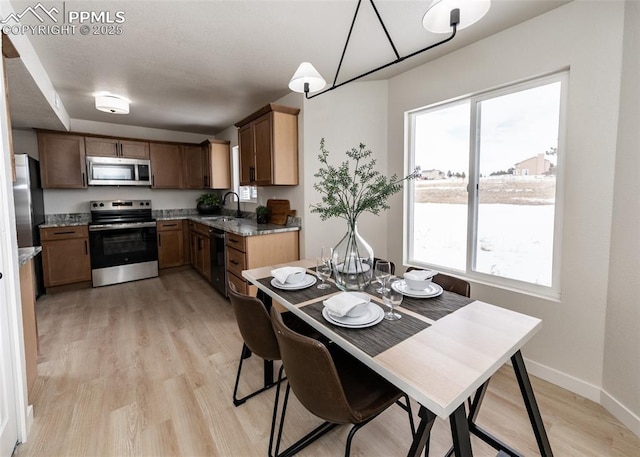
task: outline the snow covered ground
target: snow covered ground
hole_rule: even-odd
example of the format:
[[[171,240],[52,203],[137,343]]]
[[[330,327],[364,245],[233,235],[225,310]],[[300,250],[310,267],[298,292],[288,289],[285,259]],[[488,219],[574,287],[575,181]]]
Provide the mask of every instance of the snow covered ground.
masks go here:
[[[478,241],[477,245],[476,270],[480,272],[542,285],[550,286],[552,275],[554,205],[480,204],[478,218]],[[466,256],[467,206],[460,204],[436,203],[415,203],[414,236],[414,256],[433,265],[439,265],[461,270],[465,270]]]

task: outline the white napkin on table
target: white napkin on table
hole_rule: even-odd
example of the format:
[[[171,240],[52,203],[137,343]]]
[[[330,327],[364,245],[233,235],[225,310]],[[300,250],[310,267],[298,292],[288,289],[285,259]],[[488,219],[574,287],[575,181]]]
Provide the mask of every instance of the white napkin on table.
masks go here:
[[[360,296],[346,292],[342,292],[328,299],[323,301],[324,305],[328,310],[332,314],[339,317],[345,316],[351,309],[360,304],[367,303],[366,299]]]
[[[285,283],[289,275],[300,272],[299,268],[287,266],[285,267],[278,268],[270,271],[271,274],[276,280],[282,284],[286,284]]]

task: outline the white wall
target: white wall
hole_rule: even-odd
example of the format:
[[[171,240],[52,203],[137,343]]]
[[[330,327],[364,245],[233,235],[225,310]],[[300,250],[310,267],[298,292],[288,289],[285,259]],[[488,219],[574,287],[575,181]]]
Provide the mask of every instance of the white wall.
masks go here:
[[[544,327],[523,351],[531,371],[592,399],[599,400],[603,376],[604,323],[607,307],[607,292],[619,97],[624,3],[618,1],[604,2],[575,1],[392,79],[389,85],[389,155],[390,172],[402,172],[400,156],[394,155],[404,148],[404,112],[426,105],[563,69],[570,68],[566,145],[566,173],[561,275],[561,299],[559,303],[480,284],[472,284],[472,297],[541,318]],[[402,238],[391,234],[402,232],[402,206],[399,197],[389,216],[389,251],[396,262],[401,261]],[[635,415],[640,413],[635,402]],[[622,352],[615,357],[626,357]]]
[[[640,87],[637,82],[640,71],[640,54],[637,47],[640,42],[640,4],[636,1],[627,1],[625,10],[624,49],[619,128],[616,161],[608,297],[604,354],[604,372],[603,385],[605,392],[603,403],[608,409],[618,412],[617,417],[627,418],[626,422],[635,433],[640,435],[640,424],[633,419],[632,414],[640,415],[640,308],[638,304],[640,295],[640,281],[638,275],[640,270],[640,134]]]
[[[317,180],[314,176],[320,165],[317,157],[320,151],[320,139],[325,138],[325,148],[330,152],[329,162],[338,165],[346,159],[345,151],[363,144],[373,151],[373,156],[377,161],[377,170],[386,173],[388,152],[387,141],[387,107],[388,85],[387,81],[353,83],[310,100],[305,100],[304,109],[304,215],[305,247],[306,257],[319,256],[321,246],[335,246],[346,233],[346,220],[334,218],[322,222],[317,213],[312,213],[310,205],[319,203],[322,197],[312,187]],[[358,219],[359,232],[372,247],[377,257],[387,257],[387,213],[383,212],[379,217],[366,213]]]

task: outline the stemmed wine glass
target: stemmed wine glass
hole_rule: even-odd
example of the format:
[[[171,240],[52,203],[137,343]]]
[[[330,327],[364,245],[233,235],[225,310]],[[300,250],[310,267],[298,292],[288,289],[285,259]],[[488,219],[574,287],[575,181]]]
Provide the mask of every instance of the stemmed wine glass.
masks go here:
[[[316,273],[317,277],[322,282],[316,287],[319,289],[325,289],[330,288],[330,285],[324,282],[331,276],[332,266],[332,259],[333,249],[329,247],[321,247],[321,254],[319,258],[317,258]]]
[[[386,287],[386,281],[390,278],[391,274],[391,269],[390,262],[385,260],[377,260],[375,266],[375,272],[374,270],[376,280],[381,284],[380,288],[376,289],[376,293],[383,294]]]
[[[390,284],[390,287],[386,288],[383,293],[383,303],[391,309],[384,314],[384,319],[389,320],[399,320],[402,316],[394,311],[394,308],[402,303],[403,297],[402,293],[397,289],[393,287],[393,284],[399,281],[395,281]]]

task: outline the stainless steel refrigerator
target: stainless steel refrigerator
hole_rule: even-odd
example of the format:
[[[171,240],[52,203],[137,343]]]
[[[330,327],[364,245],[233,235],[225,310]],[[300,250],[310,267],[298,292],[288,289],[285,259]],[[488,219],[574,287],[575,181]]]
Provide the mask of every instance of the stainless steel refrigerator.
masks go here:
[[[39,225],[45,222],[43,191],[41,186],[39,162],[26,154],[15,154],[16,180],[14,186],[14,198],[18,246],[23,247],[41,246],[40,239]],[[42,256],[38,254],[34,259],[36,287],[36,298],[45,292],[43,279]]]

